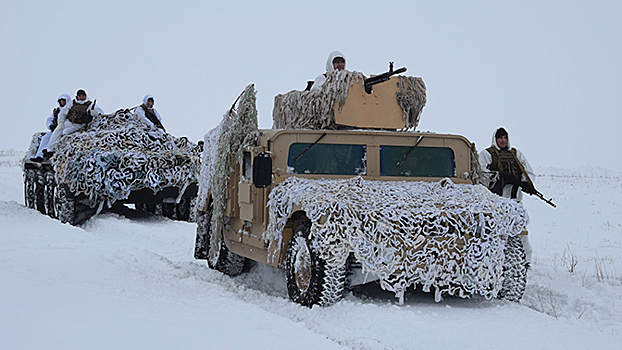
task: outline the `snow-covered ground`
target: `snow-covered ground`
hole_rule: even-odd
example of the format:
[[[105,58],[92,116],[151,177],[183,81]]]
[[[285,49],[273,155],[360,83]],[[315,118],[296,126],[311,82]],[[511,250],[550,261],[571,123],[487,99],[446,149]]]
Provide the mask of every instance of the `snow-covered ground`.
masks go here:
[[[0,349],[384,349],[622,349],[622,174],[604,169],[569,169],[536,168],[538,190],[553,198],[558,208],[553,208],[536,198],[527,196],[526,202],[532,221],[530,228],[534,259],[525,296],[520,304],[497,300],[449,298],[435,304],[433,295],[416,292],[407,295],[404,305],[397,305],[394,295],[374,292],[373,288],[364,295],[348,295],[345,300],[331,307],[309,309],[288,301],[282,271],[254,264],[250,272],[234,279],[206,268],[204,262],[192,259],[196,225],[157,218],[130,219],[114,214],[98,215],[79,228],[62,224],[24,206],[19,154],[10,150],[0,150]]]

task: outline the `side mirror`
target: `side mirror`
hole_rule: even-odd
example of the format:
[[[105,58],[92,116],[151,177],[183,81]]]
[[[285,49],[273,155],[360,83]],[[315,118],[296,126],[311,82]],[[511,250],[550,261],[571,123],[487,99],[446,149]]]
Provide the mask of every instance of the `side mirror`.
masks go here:
[[[267,187],[271,184],[272,176],[272,159],[269,154],[265,153],[261,153],[254,157],[253,162],[253,172],[252,177],[254,186],[258,188],[263,188]]]

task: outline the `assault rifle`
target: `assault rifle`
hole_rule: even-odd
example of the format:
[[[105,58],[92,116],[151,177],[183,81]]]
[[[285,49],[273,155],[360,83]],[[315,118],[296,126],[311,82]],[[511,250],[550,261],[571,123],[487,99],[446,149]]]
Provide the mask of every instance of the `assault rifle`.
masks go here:
[[[376,76],[371,77],[364,80],[364,86],[366,94],[371,94],[373,85],[383,82],[388,81],[392,75],[399,74],[404,72],[407,70],[406,66],[393,71],[394,62],[390,61],[389,64],[389,71]]]
[[[525,192],[531,195],[535,195],[536,196],[548,204],[555,208],[556,206],[552,201],[552,199],[546,199],[543,194],[538,191],[535,187],[527,172],[524,167],[513,152],[511,152],[521,171],[525,176],[527,180],[525,185],[521,184],[521,189]]]
[[[551,199],[546,199],[543,194],[539,192],[540,191],[534,189],[535,193],[533,194],[535,195],[542,200],[553,207],[557,207],[556,206],[552,201],[552,197]]]

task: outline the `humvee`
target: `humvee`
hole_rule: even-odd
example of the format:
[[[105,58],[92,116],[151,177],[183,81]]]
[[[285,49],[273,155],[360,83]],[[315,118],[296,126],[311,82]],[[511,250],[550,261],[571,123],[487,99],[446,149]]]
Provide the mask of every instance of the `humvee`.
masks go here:
[[[23,161],[25,205],[64,223],[79,225],[103,210],[124,210],[123,204],[133,204],[137,209],[183,221],[194,221],[194,204],[196,200],[200,147],[183,137],[179,138],[169,135],[145,123],[128,110],[120,110],[115,113],[94,118],[85,131],[64,136],[59,144],[59,150],[50,160],[40,161],[32,160],[44,133],[35,133]]]
[[[364,82],[351,82],[345,104],[333,108],[336,129],[259,129],[254,143],[237,142],[239,149],[222,160],[228,163],[225,171],[212,177],[227,178],[223,189],[203,177],[199,183],[195,259],[206,259],[209,267],[232,276],[241,274],[247,259],[286,270],[288,295],[293,301],[307,306],[332,304],[340,300],[348,287],[375,281],[402,300],[405,288],[418,285],[427,291],[434,287],[437,301],[445,294],[467,297],[474,294],[520,301],[526,284],[525,257],[519,237],[527,223],[527,214],[521,205],[492,194],[483,186],[476,184],[479,171],[475,146],[464,136],[399,130],[407,126],[407,117],[396,101],[397,77],[374,87],[375,92],[366,94]],[[206,154],[213,158],[220,148],[207,146],[223,141],[222,130],[206,137]],[[250,85],[243,94],[254,104],[254,90]],[[224,116],[242,118],[241,124],[248,124],[243,111]],[[213,220],[222,220],[219,226]]]

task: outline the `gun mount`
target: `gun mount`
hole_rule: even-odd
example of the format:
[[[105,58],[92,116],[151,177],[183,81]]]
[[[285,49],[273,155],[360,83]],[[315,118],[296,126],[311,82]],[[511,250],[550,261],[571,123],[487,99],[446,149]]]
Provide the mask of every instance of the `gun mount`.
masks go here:
[[[394,71],[393,68],[395,63],[391,61],[389,63],[389,71],[376,76],[371,77],[364,80],[364,86],[366,94],[371,94],[373,90],[373,86],[382,82],[388,81],[392,75],[400,74],[401,73],[406,72],[407,68],[405,67],[400,68]]]

